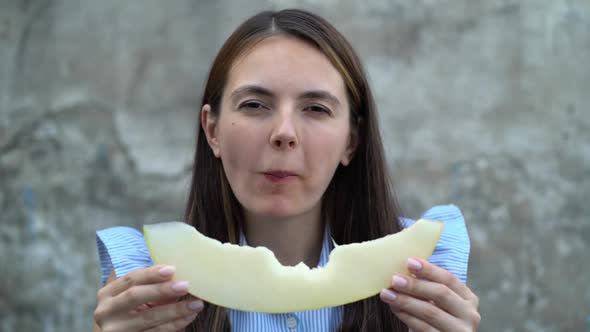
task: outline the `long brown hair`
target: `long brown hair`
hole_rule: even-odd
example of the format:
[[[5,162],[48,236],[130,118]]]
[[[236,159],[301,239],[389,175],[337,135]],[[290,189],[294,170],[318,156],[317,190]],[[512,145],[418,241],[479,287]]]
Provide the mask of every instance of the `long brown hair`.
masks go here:
[[[236,59],[258,42],[269,36],[280,34],[296,37],[316,47],[327,57],[343,77],[351,112],[351,125],[358,142],[355,154],[348,166],[339,165],[323,197],[322,216],[330,225],[333,237],[337,243],[342,244],[372,240],[400,230],[398,205],[395,200],[388,173],[377,121],[376,107],[361,62],[350,44],[332,25],[322,18],[306,11],[289,9],[276,12],[262,12],[250,18],[240,25],[223,45],[212,65],[206,85],[201,106],[209,104],[214,115],[220,113],[222,97],[230,69]],[[216,158],[208,145],[204,130],[199,126],[190,191],[185,214],[185,220],[206,235],[224,242],[237,243],[243,220],[242,209],[229,186],[220,160]],[[346,305],[340,331],[408,331],[406,327],[377,296]],[[225,309],[208,303],[205,309],[186,330],[191,331],[230,331],[230,323]]]

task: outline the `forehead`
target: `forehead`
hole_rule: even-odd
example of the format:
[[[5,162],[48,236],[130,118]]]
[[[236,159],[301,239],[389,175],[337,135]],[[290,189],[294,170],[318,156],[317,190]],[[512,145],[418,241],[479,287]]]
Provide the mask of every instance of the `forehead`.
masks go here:
[[[337,96],[342,102],[346,101],[345,85],[341,75],[326,56],[322,52],[312,45],[294,37],[281,35],[269,37],[259,42],[235,61],[229,73],[227,91],[230,92],[240,86],[250,84],[263,86],[277,93],[298,93],[309,90],[325,90]]]

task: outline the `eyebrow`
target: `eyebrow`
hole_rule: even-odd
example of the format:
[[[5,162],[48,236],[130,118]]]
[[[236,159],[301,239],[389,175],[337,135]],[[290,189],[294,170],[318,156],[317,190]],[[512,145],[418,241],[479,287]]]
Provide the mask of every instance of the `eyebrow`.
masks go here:
[[[246,85],[238,88],[231,93],[230,97],[232,100],[240,95],[245,94],[254,94],[269,97],[275,97],[275,94],[270,90],[266,88],[256,85]],[[338,98],[329,92],[324,90],[311,90],[303,93],[298,96],[298,98],[305,99],[325,99],[338,106],[341,104]]]

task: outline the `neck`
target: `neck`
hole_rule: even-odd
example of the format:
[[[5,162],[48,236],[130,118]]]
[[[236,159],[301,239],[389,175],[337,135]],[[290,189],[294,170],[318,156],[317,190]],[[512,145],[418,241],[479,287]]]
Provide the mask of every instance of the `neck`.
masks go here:
[[[245,220],[245,234],[248,244],[253,247],[260,246],[264,246],[273,252],[280,263],[285,266],[294,266],[302,262],[311,268],[318,266],[323,241],[324,225],[321,219],[319,209],[313,209],[319,211],[313,211],[307,214],[286,218],[270,218],[253,216],[247,214]]]

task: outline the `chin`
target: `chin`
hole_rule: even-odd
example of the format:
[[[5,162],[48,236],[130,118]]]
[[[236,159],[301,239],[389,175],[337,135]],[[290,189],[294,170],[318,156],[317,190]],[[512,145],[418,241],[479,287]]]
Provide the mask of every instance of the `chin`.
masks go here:
[[[294,217],[300,214],[298,211],[294,211],[287,209],[279,209],[273,208],[275,209],[261,209],[257,211],[253,211],[253,214],[262,218],[267,219],[286,219]]]
[[[243,208],[245,213],[256,218],[271,219],[289,219],[302,216],[310,213],[314,213],[315,209],[320,207],[319,203],[304,199],[301,197],[288,197],[276,195],[272,197],[267,196],[261,197],[242,197],[246,199],[239,200]]]
[[[286,219],[294,217],[300,215],[304,213],[304,209],[297,208],[294,203],[285,201],[280,201],[278,202],[266,202],[257,206],[245,206],[245,210],[249,211],[249,213],[256,217],[268,219]]]

